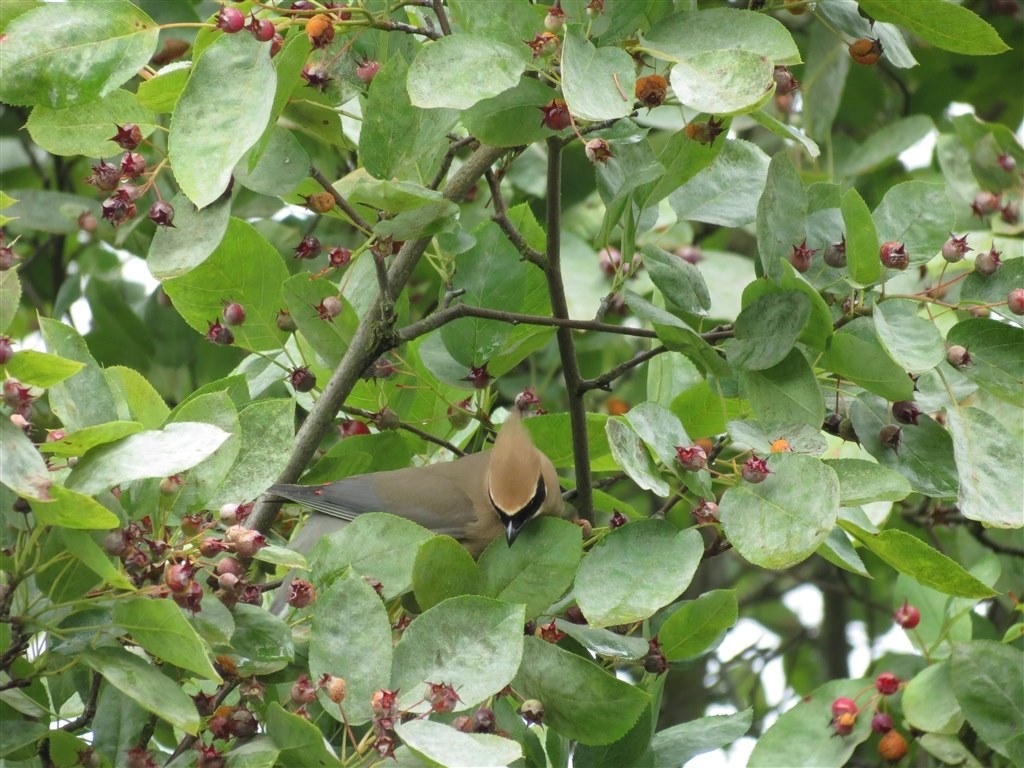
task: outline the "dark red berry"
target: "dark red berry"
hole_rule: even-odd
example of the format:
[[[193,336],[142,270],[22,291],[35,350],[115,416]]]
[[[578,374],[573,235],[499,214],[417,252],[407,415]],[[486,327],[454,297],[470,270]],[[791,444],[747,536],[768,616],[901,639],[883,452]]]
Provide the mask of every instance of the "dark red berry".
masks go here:
[[[786,66],[776,65],[774,69],[773,78],[776,85],[776,94],[781,95],[787,95],[800,88],[800,84]]]
[[[822,430],[834,435],[839,435],[839,430],[843,417],[837,412],[832,412],[827,414],[822,425]]]
[[[328,259],[331,267],[340,268],[346,266],[351,260],[351,250],[341,247],[334,247],[329,250],[328,255]]]
[[[351,11],[347,10],[350,5],[342,0],[328,0],[324,3],[324,7],[329,10],[334,10],[336,15],[339,20],[344,21],[350,20],[353,17]]]
[[[756,484],[764,481],[771,472],[767,465],[767,461],[753,455],[743,463],[741,470],[741,475],[745,481]]]
[[[609,521],[609,528],[614,530],[627,524],[628,520],[622,513],[615,509]]]
[[[913,629],[917,627],[920,621],[920,612],[916,607],[911,606],[906,599],[903,605],[894,612],[893,617],[894,621],[900,626],[905,629]]]
[[[888,672],[883,672],[876,677],[875,686],[878,691],[883,695],[887,696],[895,694],[899,689],[901,685],[901,680],[895,674]]]
[[[229,328],[217,321],[213,322],[208,322],[208,330],[206,336],[208,340],[215,344],[224,345],[228,345],[233,344],[235,340],[232,332]]]
[[[92,165],[91,168],[93,172],[91,176],[87,177],[84,181],[102,191],[112,191],[117,188],[121,178],[121,171],[119,167],[101,160],[98,165]]]
[[[846,246],[845,235],[843,235],[841,241],[827,245],[823,254],[823,261],[829,266],[835,268],[841,268],[846,266],[847,262]]]
[[[891,269],[904,270],[909,266],[909,256],[903,243],[896,241],[891,241],[882,245],[880,249],[880,260],[883,266]]]
[[[790,262],[797,271],[804,273],[808,271],[811,265],[813,255],[820,249],[811,249],[807,247],[806,237],[800,245],[793,245],[791,253],[789,257]]]
[[[319,239],[312,235],[308,235],[303,237],[299,245],[294,250],[294,258],[299,259],[311,259],[315,258],[321,253],[322,247]]]
[[[381,62],[373,60],[366,60],[357,66],[355,73],[357,78],[364,83],[369,84],[374,78],[381,67]]]
[[[324,67],[318,64],[308,64],[304,66],[300,76],[306,81],[306,85],[322,92],[328,83],[332,78]]]
[[[144,173],[146,168],[145,159],[141,154],[129,151],[125,153],[121,160],[120,169],[122,177],[132,179],[136,178]]]
[[[115,227],[128,220],[134,218],[137,212],[136,205],[131,201],[130,193],[123,189],[119,189],[102,203],[101,208],[101,216],[112,223]]]
[[[162,200],[158,200],[152,204],[149,211],[148,218],[159,226],[168,227],[173,227],[174,209],[170,204]]]
[[[128,123],[122,126],[117,124],[116,129],[116,134],[109,140],[118,144],[122,149],[129,150],[134,150],[140,144],[142,137],[140,128],[135,124]]]
[[[289,605],[295,608],[303,608],[313,603],[316,599],[316,591],[311,583],[303,579],[294,579],[289,586],[289,591],[287,601]]]
[[[471,367],[469,374],[464,380],[470,382],[475,389],[483,389],[487,387],[492,379],[487,369],[487,364],[485,363],[479,367]]]
[[[228,7],[223,9],[217,14],[215,26],[227,33],[231,34],[239,32],[245,26],[245,18],[241,11]]]
[[[291,11],[311,11],[316,10],[316,6],[309,0],[294,0],[291,5]]]
[[[545,106],[538,108],[543,112],[542,124],[552,130],[557,131],[565,130],[571,123],[571,117],[565,101],[560,99],[554,99]]]
[[[440,713],[452,712],[461,700],[451,685],[442,683],[432,683],[428,682],[426,693],[424,697],[425,701],[431,705],[432,711]]]
[[[0,336],[0,365],[6,365],[13,356],[14,352],[12,346],[10,337],[4,336]]]
[[[887,733],[893,729],[894,725],[892,717],[888,713],[882,712],[877,712],[873,717],[871,723],[871,728],[875,733],[882,734]]]
[[[899,401],[892,404],[892,409],[893,417],[898,421],[905,424],[917,425],[921,412],[917,405],[912,401]]]
[[[1008,309],[1014,314],[1019,316],[1024,314],[1024,288],[1015,288],[1008,294],[1007,303]]]
[[[246,313],[243,306],[236,302],[225,302],[222,311],[222,316],[226,324],[230,326],[238,326],[244,323],[246,317]]]
[[[697,472],[703,469],[707,463],[707,455],[703,448],[697,445],[689,446],[676,446],[675,449],[677,459],[682,469],[692,472]]]
[[[258,19],[252,13],[248,28],[255,39],[261,42],[268,42],[272,40],[276,32],[276,30],[272,22],[266,19]]]
[[[298,392],[310,392],[316,385],[316,380],[315,376],[308,367],[303,366],[295,368],[290,374],[289,380],[293,388]]]
[[[284,40],[283,36],[278,32],[275,33],[271,41],[270,54],[271,58],[275,57],[280,51],[283,46]]]
[[[174,563],[167,566],[164,573],[164,582],[171,591],[178,594],[185,593],[188,589],[193,580],[194,569],[189,563]]]
[[[339,434],[342,439],[358,435],[369,435],[370,431],[366,424],[357,420],[345,419],[339,423],[338,428]]]

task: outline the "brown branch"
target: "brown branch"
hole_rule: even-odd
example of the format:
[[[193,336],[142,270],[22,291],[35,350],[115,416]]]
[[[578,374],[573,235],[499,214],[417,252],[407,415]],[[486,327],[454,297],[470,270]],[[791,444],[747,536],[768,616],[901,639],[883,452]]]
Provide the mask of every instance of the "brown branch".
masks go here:
[[[544,255],[532,247],[514,225],[507,215],[507,208],[500,190],[500,179],[489,169],[485,174],[494,207],[494,213],[491,218],[502,230],[510,241],[526,260],[543,268],[545,260]]]
[[[447,449],[455,455],[461,457],[467,453],[452,443],[407,423],[403,422],[398,425],[398,429],[401,429],[415,435],[423,440]],[[362,409],[345,406],[341,409],[344,413],[372,420],[376,417],[375,413]]]
[[[335,188],[322,172],[314,166],[310,166],[310,176],[319,183],[324,190],[330,193],[334,197],[336,205],[346,214],[355,226],[366,234],[371,233],[373,228],[364,220],[352,206]]]
[[[611,390],[610,384],[630,370],[669,350],[663,346],[657,346],[650,350],[640,353],[631,359],[616,366],[600,376],[591,379],[587,379],[580,382],[581,393],[595,389],[599,389],[607,391]]]
[[[613,118],[593,123],[585,127],[578,129],[578,135],[582,136],[611,127],[619,121],[626,118]],[[573,134],[561,139],[562,146],[566,146],[578,138],[577,134]],[[639,113],[634,110],[628,117],[637,117]]]
[[[456,155],[461,149],[477,142],[476,138],[472,136],[468,136],[453,141],[443,157],[438,171],[428,188],[436,190],[444,179],[447,174]]]
[[[452,31],[450,23],[443,5],[443,0],[432,0],[431,7],[432,7],[440,25],[443,35],[451,35]]]
[[[583,320],[576,320],[569,318],[540,316],[496,310],[459,303],[436,311],[427,317],[397,331],[396,335],[399,341],[404,343],[437,329],[454,320],[464,317],[474,317],[500,321],[515,325],[520,324],[548,326],[572,330],[605,332],[642,338],[656,338],[655,332],[650,330]]]
[[[391,326],[381,322],[381,310],[387,302],[393,303],[406,285],[432,238],[408,239],[395,257],[388,273],[388,296],[378,295],[361,320],[341,361],[295,437],[294,447],[286,465],[277,479],[279,483],[294,483],[314,455],[324,435],[332,428],[335,416],[368,366],[389,349],[401,342]],[[460,200],[485,171],[505,153],[504,149],[481,145],[448,181],[443,194],[447,200]],[[282,503],[265,496],[259,500],[249,520],[251,528],[267,533]]]
[[[974,521],[966,521],[966,527],[969,533],[981,544],[996,554],[1004,554],[1021,558],[1024,558],[1024,549],[1000,543],[990,538],[987,531],[980,522]]]
[[[578,506],[581,517],[593,522],[593,504],[586,410],[581,389],[582,381],[571,328],[560,324],[556,336],[567,394],[572,436]],[[562,147],[560,138],[552,137],[547,140],[548,149],[546,217],[546,261],[544,266],[553,318],[568,320],[569,316],[560,263],[561,225]]]
[[[382,20],[374,19],[371,27],[385,31],[400,31],[408,34],[419,35],[432,40],[437,40],[443,35],[436,31],[393,20]]]
[[[94,672],[92,677],[89,695],[84,707],[82,714],[78,717],[62,725],[60,729],[70,733],[74,733],[80,728],[87,726],[91,723],[96,713],[98,698],[103,677],[97,672]]]

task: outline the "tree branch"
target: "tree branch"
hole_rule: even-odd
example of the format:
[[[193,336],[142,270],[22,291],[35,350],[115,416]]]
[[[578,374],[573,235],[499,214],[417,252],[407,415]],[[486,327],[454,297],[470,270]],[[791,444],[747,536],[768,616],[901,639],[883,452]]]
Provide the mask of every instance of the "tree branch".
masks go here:
[[[378,295],[363,317],[341,361],[296,436],[293,451],[276,482],[294,483],[314,455],[323,437],[332,426],[335,416],[367,367],[382,354],[400,342],[392,327],[384,327],[380,320],[382,307],[387,303],[393,303],[410,278],[414,269],[431,241],[430,236],[407,241],[396,256],[388,273],[388,296]],[[488,167],[499,159],[506,151],[502,148],[481,146],[451,178],[443,193],[447,200],[460,200]],[[249,520],[251,527],[264,533],[268,531],[281,505],[282,501],[271,501],[265,494],[258,502]]]
[[[543,268],[545,260],[544,255],[532,247],[515,227],[507,214],[507,208],[500,190],[500,181],[493,171],[489,170],[484,174],[489,186],[494,207],[494,213],[491,218],[502,230],[525,259]]]
[[[455,455],[461,457],[466,455],[465,451],[452,443],[429,433],[405,422],[398,424],[398,428],[411,433],[423,440],[434,444],[446,449]],[[378,414],[362,409],[344,406],[341,410],[347,414],[359,416],[362,418],[373,420]]]
[[[452,35],[452,30],[443,4],[443,0],[433,0],[431,5],[438,20],[439,25],[444,35]]]
[[[397,331],[396,336],[401,343],[407,342],[460,318],[467,317],[495,320],[515,325],[520,324],[549,326],[573,330],[605,332],[642,338],[656,338],[655,332],[651,330],[584,320],[576,320],[569,318],[540,316],[496,310],[459,303],[436,311],[427,317]]]
[[[610,384],[630,370],[669,350],[663,346],[657,346],[650,350],[640,353],[631,359],[616,366],[600,376],[580,382],[581,393],[595,389],[610,391]]]
[[[333,185],[319,169],[312,165],[310,169],[310,174],[327,192],[331,193],[335,200],[336,205],[347,215],[355,226],[366,234],[370,234],[373,228],[365,221],[345,198],[335,189]]]
[[[572,433],[578,507],[581,516],[590,522],[593,518],[593,500],[585,405],[581,388],[581,377],[571,328],[560,324],[556,334],[566,388]],[[546,218],[546,257],[545,270],[553,318],[569,320],[568,310],[560,264],[561,216],[562,145],[560,138],[552,137],[547,140],[548,152]]]
[[[399,31],[409,34],[420,35],[435,41],[440,38],[442,34],[430,29],[415,26],[402,22],[391,20],[374,19],[371,27],[385,31]]]
[[[103,677],[98,673],[94,672],[92,677],[89,695],[85,703],[82,714],[78,717],[62,725],[60,729],[70,733],[75,733],[77,730],[90,724],[95,716],[96,712],[99,693]]]
[[[452,142],[442,160],[438,171],[434,178],[428,186],[428,188],[436,190],[444,179],[447,174],[456,155],[461,149],[477,142],[476,138],[472,136],[468,136]]]

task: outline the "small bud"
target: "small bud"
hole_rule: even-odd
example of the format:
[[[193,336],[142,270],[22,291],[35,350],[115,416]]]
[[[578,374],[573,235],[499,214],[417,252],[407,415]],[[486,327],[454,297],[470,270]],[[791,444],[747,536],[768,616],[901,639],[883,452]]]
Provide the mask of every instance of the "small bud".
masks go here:
[[[544,709],[543,705],[539,700],[533,699],[528,699],[520,706],[519,713],[528,724],[541,724],[544,716]]]

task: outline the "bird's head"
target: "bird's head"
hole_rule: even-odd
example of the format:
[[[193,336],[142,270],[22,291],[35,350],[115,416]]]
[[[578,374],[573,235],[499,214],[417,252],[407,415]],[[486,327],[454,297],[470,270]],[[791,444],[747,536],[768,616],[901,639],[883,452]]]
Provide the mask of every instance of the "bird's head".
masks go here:
[[[549,481],[544,470],[545,459],[533,444],[527,432],[517,416],[512,416],[502,426],[495,441],[489,464],[487,479],[487,489],[490,501],[503,526],[507,542],[510,547],[525,523],[540,514],[551,493],[558,494],[557,481],[553,490],[549,486]]]

